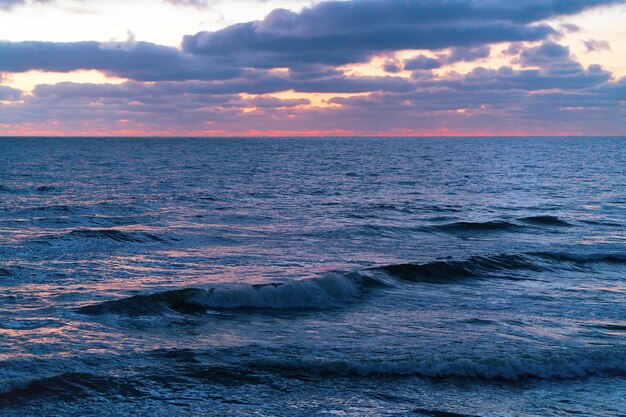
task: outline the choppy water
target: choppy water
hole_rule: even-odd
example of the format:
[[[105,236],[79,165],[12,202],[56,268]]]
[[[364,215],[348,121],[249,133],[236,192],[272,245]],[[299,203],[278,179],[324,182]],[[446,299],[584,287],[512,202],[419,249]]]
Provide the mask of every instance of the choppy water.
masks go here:
[[[0,140],[0,415],[5,416],[158,415],[359,416],[499,416],[626,415],[626,138],[285,139],[4,139]]]

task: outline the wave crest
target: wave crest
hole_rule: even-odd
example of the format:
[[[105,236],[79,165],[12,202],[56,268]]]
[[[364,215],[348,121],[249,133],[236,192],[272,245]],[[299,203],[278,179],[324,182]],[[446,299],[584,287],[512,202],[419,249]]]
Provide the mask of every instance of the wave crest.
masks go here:
[[[478,222],[460,221],[458,222],[449,223],[433,226],[430,227],[434,230],[453,233],[470,233],[491,232],[520,231],[524,227],[517,224],[505,221],[492,221]]]
[[[370,268],[369,271],[382,272],[399,279],[414,282],[444,283],[458,281],[470,278],[476,278],[499,272],[517,270],[524,270],[541,271],[548,268],[535,262],[529,257],[525,255],[514,255],[501,254],[490,256],[475,256],[465,260],[443,260],[420,264],[399,264]]]
[[[68,236],[72,237],[109,239],[118,242],[165,242],[165,240],[160,237],[150,233],[137,231],[129,232],[113,229],[77,229],[68,233]]]
[[[113,314],[121,314],[136,316],[176,312],[186,314],[197,314],[210,310],[248,309],[285,310],[320,310],[339,306],[357,300],[367,286],[384,285],[368,277],[357,274],[329,274],[323,277],[308,280],[258,285],[240,284],[230,288],[218,289],[214,288],[208,289],[189,288],[135,296],[82,307],[77,310],[81,313],[90,315]]]
[[[536,225],[545,226],[555,226],[568,227],[573,225],[567,222],[568,221],[563,220],[558,217],[549,215],[543,215],[539,216],[530,216],[519,219],[524,222]]]
[[[461,378],[507,380],[512,381],[531,378],[548,380],[581,378],[592,375],[606,374],[626,376],[626,349],[609,349],[602,351],[578,352],[562,352],[554,351],[535,354],[511,355],[504,357],[493,356],[480,358],[460,357],[455,358],[438,355],[416,359],[370,361],[317,360],[300,358],[291,360],[285,359],[267,360],[256,363],[253,367],[265,370],[283,372],[293,374],[368,377],[374,376],[383,377],[405,377],[418,376],[432,378]]]
[[[419,283],[451,284],[466,280],[491,279],[527,280],[532,278],[514,273],[518,271],[549,271],[561,269],[581,269],[597,263],[626,263],[626,256],[619,254],[574,255],[555,252],[536,252],[532,253],[484,255],[471,257],[465,260],[438,260],[426,263],[415,263],[384,265],[347,273],[330,273],[318,278],[257,285],[235,284],[230,287],[201,289],[197,288],[180,289],[124,298],[78,308],[79,312],[92,315],[109,314],[122,314],[132,316],[152,315],[173,312],[185,314],[197,314],[212,310],[243,309],[280,310],[322,310],[356,302],[369,290],[379,287],[399,285],[403,282]]]

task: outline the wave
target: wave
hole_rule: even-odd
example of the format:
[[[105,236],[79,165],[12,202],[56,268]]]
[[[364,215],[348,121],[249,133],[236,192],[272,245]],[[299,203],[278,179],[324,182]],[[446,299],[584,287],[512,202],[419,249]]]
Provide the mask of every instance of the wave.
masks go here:
[[[587,325],[590,327],[601,329],[619,332],[626,332],[626,321],[624,322],[601,322]]]
[[[58,204],[51,204],[53,205],[38,206],[28,207],[24,209],[24,213],[35,212],[41,212],[62,213],[71,213],[76,211],[76,207],[66,205]]]
[[[136,383],[127,380],[81,372],[63,372],[55,375],[18,381],[9,381],[4,386],[0,386],[0,404],[17,404],[37,398],[54,398],[67,401],[72,401],[84,396],[87,392],[96,393],[117,393],[142,395],[136,388]]]
[[[37,187],[36,190],[38,192],[47,192],[56,190],[56,187],[52,186],[39,186],[41,187]]]
[[[462,221],[458,222],[454,222],[440,225],[430,226],[430,229],[438,231],[456,233],[467,233],[490,232],[519,231],[523,230],[525,228],[517,224],[505,221],[497,221],[475,222]]]
[[[9,277],[13,276],[13,273],[9,270],[4,268],[0,268],[0,277]]]
[[[563,264],[564,263],[568,263],[578,265],[585,265],[601,263],[612,264],[617,264],[621,265],[626,264],[626,253],[605,253],[583,254],[577,254],[554,252],[530,252],[529,255],[549,261]]]
[[[257,285],[238,283],[229,287],[215,288],[186,288],[129,297],[81,307],[76,310],[83,314],[94,315],[117,314],[132,316],[154,315],[171,313],[200,314],[210,310],[254,309],[259,310],[323,310],[357,302],[365,293],[378,287],[394,286],[404,282],[419,283],[451,284],[466,280],[493,279],[527,280],[531,278],[514,274],[515,271],[532,271],[537,272],[586,267],[590,263],[626,263],[626,255],[616,254],[577,255],[554,252],[534,252],[532,253],[484,255],[471,257],[465,260],[439,260],[427,263],[382,265],[348,273],[333,272],[318,278]]]
[[[572,379],[595,375],[609,375],[626,376],[626,349],[607,349],[592,351],[551,351],[535,353],[515,354],[504,356],[466,357],[448,357],[441,355],[433,355],[428,357],[409,359],[371,361],[308,359],[304,358],[264,360],[251,364],[252,369],[284,373],[290,375],[354,377],[408,377],[415,376],[439,379],[457,378],[497,380],[507,380],[540,379],[544,380],[561,379]]]
[[[623,227],[623,224],[622,224],[618,222],[607,220],[590,220],[586,219],[584,220],[580,220],[581,223],[585,223],[586,224],[599,226],[614,227]]]
[[[66,235],[70,237],[107,239],[119,242],[165,242],[165,239],[150,233],[135,231],[129,232],[113,229],[76,229],[78,230],[73,230]]]
[[[333,359],[303,355],[288,355],[269,357],[272,353],[263,351],[257,356],[221,354],[219,362],[205,363],[197,359],[191,350],[159,352],[157,363],[162,371],[157,375],[147,375],[150,385],[161,382],[168,385],[172,378],[184,378],[190,382],[204,382],[229,386],[236,384],[265,384],[273,380],[269,375],[279,376],[291,379],[340,378],[376,378],[385,379],[417,377],[438,380],[460,379],[473,381],[490,380],[500,381],[581,379],[592,376],[607,376],[626,377],[626,347],[609,347],[568,350],[551,350],[477,356],[433,354],[410,358],[389,358],[376,360],[363,358]],[[39,398],[56,399],[71,401],[87,396],[100,395],[120,395],[141,397],[146,395],[141,375],[93,373],[87,371],[67,370],[39,376],[23,375],[0,380],[0,406],[26,402]]]
[[[438,216],[429,218],[430,224],[410,225],[377,224],[373,223],[347,226],[340,228],[335,228],[310,233],[314,236],[322,236],[327,238],[338,237],[346,237],[352,235],[360,237],[367,236],[387,237],[391,238],[404,237],[415,234],[450,234],[460,237],[475,237],[483,234],[498,233],[513,233],[536,232],[537,227],[548,228],[562,228],[575,226],[574,225],[556,216],[543,215],[539,216],[520,217],[514,221],[495,220],[487,221],[449,221],[454,218],[447,216]],[[364,211],[345,214],[349,217],[361,219],[367,219],[377,217]],[[448,221],[450,222],[437,224],[438,221]],[[394,206],[383,206],[389,209]]]
[[[340,306],[344,304],[356,301],[368,286],[385,285],[368,277],[357,274],[329,274],[323,277],[307,280],[257,285],[239,284],[229,288],[218,289],[214,288],[207,289],[189,288],[135,296],[82,307],[76,310],[81,313],[90,315],[121,314],[132,316],[152,315],[173,312],[188,314],[197,314],[212,310],[251,309],[270,310],[321,310]]]
[[[531,257],[523,254],[517,255],[500,254],[491,256],[475,256],[465,260],[443,260],[420,264],[397,264],[371,268],[365,271],[382,272],[399,279],[414,282],[445,283],[487,276],[493,273],[516,270],[524,270],[541,271],[547,269],[547,266],[543,266],[534,261]]]
[[[553,226],[568,227],[572,226],[572,224],[555,216],[545,215],[535,216],[524,217],[519,220],[521,221],[535,225],[546,226]]]
[[[14,190],[14,189],[0,184],[0,192],[5,193],[13,193],[17,190]]]
[[[425,416],[436,417],[471,417],[468,415],[435,409],[418,408],[413,410],[412,409],[412,414],[416,414]]]

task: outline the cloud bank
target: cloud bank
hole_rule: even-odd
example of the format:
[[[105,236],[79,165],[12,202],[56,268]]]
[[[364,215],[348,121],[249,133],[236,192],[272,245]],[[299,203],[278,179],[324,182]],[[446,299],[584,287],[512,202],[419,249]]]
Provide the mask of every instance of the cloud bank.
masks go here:
[[[232,25],[219,30],[184,36],[179,49],[131,39],[127,42],[0,42],[0,72],[17,73],[30,71],[63,72],[94,70],[129,80],[121,85],[65,83],[37,86],[31,95],[4,86],[0,90],[0,125],[8,132],[44,131],[47,122],[71,132],[173,134],[337,133],[341,134],[554,133],[623,133],[626,81],[616,79],[599,65],[582,66],[567,46],[556,42],[561,29],[550,26],[545,20],[580,13],[591,8],[625,4],[620,0],[473,0],[356,0],[323,2],[298,12],[276,9],[263,20]],[[347,71],[351,66],[367,64],[378,57],[387,57],[379,73],[360,75]],[[492,57],[494,45],[509,45],[507,61],[498,68],[480,66]],[[605,50],[609,44],[599,40],[590,40],[584,43],[588,51]],[[454,72],[454,64],[475,65],[470,71]],[[0,6],[9,9],[23,2],[4,0]],[[312,95],[323,95],[323,105],[314,105]],[[409,59],[396,58],[407,51],[416,51]],[[204,2],[187,1],[181,3],[203,6]]]

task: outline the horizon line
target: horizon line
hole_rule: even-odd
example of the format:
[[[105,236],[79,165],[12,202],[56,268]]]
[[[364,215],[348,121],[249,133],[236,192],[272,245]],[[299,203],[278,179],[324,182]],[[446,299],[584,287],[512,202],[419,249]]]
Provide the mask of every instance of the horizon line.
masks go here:
[[[74,138],[79,139],[190,139],[257,139],[288,138],[299,139],[334,138],[388,138],[392,139],[411,138],[422,138],[426,139],[431,138],[435,139],[438,138],[587,138],[591,137],[598,138],[626,138],[626,133],[617,135],[609,134],[592,134],[588,135],[574,134],[570,135],[566,134],[552,134],[540,135],[536,134],[520,135],[499,135],[495,134],[491,135],[465,135],[461,134],[455,135],[317,135],[313,136],[309,135],[213,135],[206,136],[188,135],[168,135],[164,136],[160,135],[0,135],[0,140],[7,139],[31,139],[35,138],[48,139]]]

